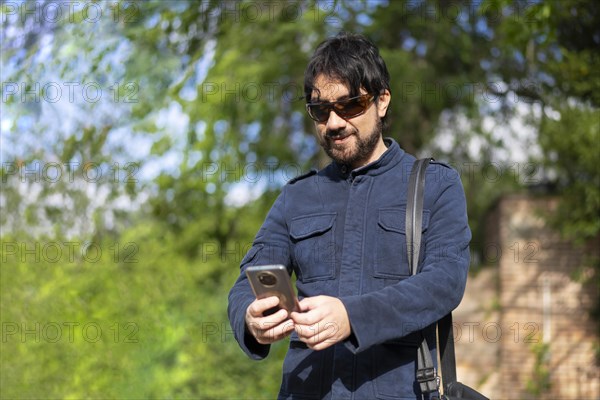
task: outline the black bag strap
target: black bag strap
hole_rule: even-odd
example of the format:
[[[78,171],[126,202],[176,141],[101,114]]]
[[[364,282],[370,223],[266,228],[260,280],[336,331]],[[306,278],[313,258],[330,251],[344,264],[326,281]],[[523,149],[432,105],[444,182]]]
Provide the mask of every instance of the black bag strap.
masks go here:
[[[407,197],[407,203],[405,227],[407,240],[407,246],[409,265],[413,276],[418,272],[418,267],[422,226],[424,186],[425,182],[426,169],[431,159],[427,158],[416,160],[411,171],[409,182]]]
[[[408,189],[405,227],[407,244],[407,251],[409,266],[412,276],[418,272],[422,227],[423,203],[425,177],[427,167],[431,159],[430,158],[416,160],[412,168],[409,180]],[[427,393],[436,392],[439,388],[439,380],[434,367],[429,347],[424,336],[418,349],[417,358],[417,369],[416,378],[419,383],[422,392]]]
[[[431,158],[415,160],[412,168],[409,183],[407,198],[406,225],[406,236],[409,267],[413,276],[417,273],[420,254],[424,195],[424,189],[426,170]],[[469,387],[457,382],[455,350],[454,343],[452,313],[450,312],[437,322],[436,338],[439,344],[439,352],[443,384],[443,398],[451,394],[466,399],[490,400],[488,398]],[[423,393],[431,393],[439,390],[439,381],[425,337],[423,336],[422,342],[418,350],[416,378]]]
[[[437,327],[439,346],[439,350],[443,383],[444,387],[444,392],[448,394],[448,389],[453,383],[457,382],[456,363],[454,342],[452,314],[451,311],[438,322]]]

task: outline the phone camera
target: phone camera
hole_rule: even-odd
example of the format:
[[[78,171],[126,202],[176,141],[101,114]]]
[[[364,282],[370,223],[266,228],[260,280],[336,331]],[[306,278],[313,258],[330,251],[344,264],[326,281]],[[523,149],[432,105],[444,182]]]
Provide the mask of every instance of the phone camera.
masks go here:
[[[258,277],[260,283],[266,286],[274,286],[277,282],[277,278],[273,274],[267,273],[260,273]]]

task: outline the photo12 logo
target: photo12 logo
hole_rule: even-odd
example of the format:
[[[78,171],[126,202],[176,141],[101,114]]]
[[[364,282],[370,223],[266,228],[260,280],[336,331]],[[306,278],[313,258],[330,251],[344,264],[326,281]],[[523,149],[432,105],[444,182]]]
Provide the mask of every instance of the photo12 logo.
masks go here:
[[[2,162],[1,180],[4,185],[11,179],[17,179],[22,183],[43,183],[54,184],[60,182],[65,182],[72,183],[76,181],[83,181],[89,183],[138,183],[136,176],[140,168],[139,163],[129,162],[122,164],[115,162],[111,164],[92,162],[68,162],[64,163],[56,162],[43,162],[35,161],[28,163],[13,161],[13,162]]]
[[[103,259],[103,254],[109,257],[104,259],[109,262],[130,264],[139,262],[137,256],[140,247],[134,242],[119,243],[115,242],[104,246],[98,243],[91,241],[80,242],[76,241],[48,241],[44,242],[38,241],[34,242],[16,241],[2,241],[0,249],[2,263],[4,264],[10,261],[14,262],[29,263],[71,264],[76,262],[91,263],[96,263]]]
[[[43,342],[48,343],[55,343],[62,342],[73,343],[81,341],[89,343],[96,343],[100,341],[111,341],[114,343],[138,343],[139,339],[137,335],[139,331],[138,323],[132,322],[123,323],[117,322],[107,324],[96,322],[88,322],[84,323],[69,321],[59,322],[53,321],[43,322],[2,322],[2,343],[16,342],[25,343],[39,343]]]
[[[2,102],[7,103],[11,101],[15,101],[23,103],[39,103],[43,102],[52,103],[56,103],[62,100],[71,103],[96,103],[104,98],[115,103],[138,103],[139,85],[135,82],[116,82],[110,85],[101,85],[97,82],[92,81],[82,82],[53,82],[2,82]]]
[[[61,23],[97,23],[104,18],[109,19],[116,23],[129,23],[136,22],[140,18],[142,10],[140,6],[140,2],[104,1],[100,2],[94,1],[6,1],[2,3],[2,23],[4,24],[10,20],[17,20],[23,23],[29,19],[36,23],[56,24]]]

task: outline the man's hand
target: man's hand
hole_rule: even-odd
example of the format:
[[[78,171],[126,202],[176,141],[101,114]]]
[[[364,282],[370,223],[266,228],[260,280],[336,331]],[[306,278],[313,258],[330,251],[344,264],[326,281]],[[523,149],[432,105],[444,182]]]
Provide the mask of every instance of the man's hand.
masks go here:
[[[295,324],[295,329],[301,341],[307,344],[310,349],[317,350],[322,350],[349,337],[351,333],[351,328],[348,316],[344,305],[338,298],[327,296],[317,296],[305,298],[300,302],[300,308],[302,312],[292,312],[290,316]]]
[[[253,301],[248,307],[246,311],[245,320],[247,328],[260,344],[270,344],[286,337],[294,330],[294,325],[293,321],[289,319],[287,311],[282,309],[271,315],[263,317],[263,313],[279,304],[279,298],[275,296]]]

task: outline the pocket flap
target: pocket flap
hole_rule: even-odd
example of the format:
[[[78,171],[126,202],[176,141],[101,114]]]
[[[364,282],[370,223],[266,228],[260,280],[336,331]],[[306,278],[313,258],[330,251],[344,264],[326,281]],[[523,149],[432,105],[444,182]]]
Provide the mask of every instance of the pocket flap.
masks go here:
[[[330,213],[326,214],[320,214],[297,217],[291,221],[290,234],[294,239],[302,239],[310,237],[314,235],[320,234],[325,232],[332,228],[336,214],[334,213]]]
[[[378,223],[384,230],[389,231],[405,234],[406,214],[406,208],[396,208],[394,209],[380,209]],[[425,231],[428,226],[429,220],[429,210],[423,210],[422,231]]]

